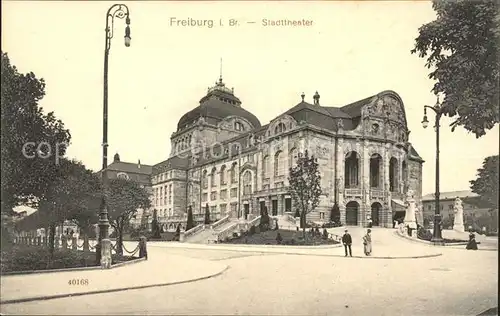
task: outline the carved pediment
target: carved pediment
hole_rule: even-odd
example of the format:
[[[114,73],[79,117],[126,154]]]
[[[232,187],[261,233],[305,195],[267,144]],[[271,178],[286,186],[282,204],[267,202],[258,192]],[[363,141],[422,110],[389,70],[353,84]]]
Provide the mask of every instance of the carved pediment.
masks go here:
[[[400,122],[405,124],[405,116],[401,102],[397,99],[391,96],[387,95],[377,99],[376,101],[365,106],[362,111],[364,119],[369,118],[377,117],[391,120]]]

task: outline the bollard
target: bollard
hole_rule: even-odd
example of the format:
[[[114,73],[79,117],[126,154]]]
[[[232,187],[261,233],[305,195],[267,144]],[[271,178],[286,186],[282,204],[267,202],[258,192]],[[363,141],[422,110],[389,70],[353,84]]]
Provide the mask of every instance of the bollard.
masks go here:
[[[143,258],[144,257],[147,261],[147,240],[145,236],[141,236],[140,238],[139,245],[139,258]]]
[[[42,245],[42,238],[43,237],[39,236],[37,238],[37,245],[40,246]]]
[[[77,239],[76,237],[72,237],[72,250],[77,250]]]

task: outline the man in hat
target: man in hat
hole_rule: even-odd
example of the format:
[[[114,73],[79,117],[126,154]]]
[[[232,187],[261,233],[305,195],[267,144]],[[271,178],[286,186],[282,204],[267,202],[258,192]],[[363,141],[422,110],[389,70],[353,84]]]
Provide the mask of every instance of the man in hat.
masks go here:
[[[352,258],[352,248],[351,250],[352,240],[351,235],[349,234],[347,229],[345,229],[345,232],[342,238],[342,242],[344,246],[345,252],[345,257],[347,257],[348,255],[348,250],[349,252],[349,256],[351,256]]]

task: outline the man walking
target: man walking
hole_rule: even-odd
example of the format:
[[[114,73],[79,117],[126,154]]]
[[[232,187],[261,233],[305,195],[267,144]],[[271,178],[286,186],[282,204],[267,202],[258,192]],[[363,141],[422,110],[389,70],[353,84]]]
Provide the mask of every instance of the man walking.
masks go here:
[[[345,229],[345,232],[342,238],[342,242],[344,246],[345,252],[345,257],[347,257],[348,255],[348,249],[349,251],[349,255],[351,258],[352,256],[352,248],[351,250],[352,240],[351,235],[349,234],[347,229]]]

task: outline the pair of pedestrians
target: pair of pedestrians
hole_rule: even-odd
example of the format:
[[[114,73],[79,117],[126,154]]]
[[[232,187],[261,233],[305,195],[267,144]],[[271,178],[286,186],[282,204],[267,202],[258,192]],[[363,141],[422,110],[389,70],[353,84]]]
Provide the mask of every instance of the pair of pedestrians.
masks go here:
[[[345,229],[345,232],[342,238],[342,242],[344,246],[345,252],[345,257],[349,256],[352,257],[352,238],[347,229]],[[372,251],[371,229],[368,229],[366,234],[363,238],[364,252],[366,256],[370,256]]]

